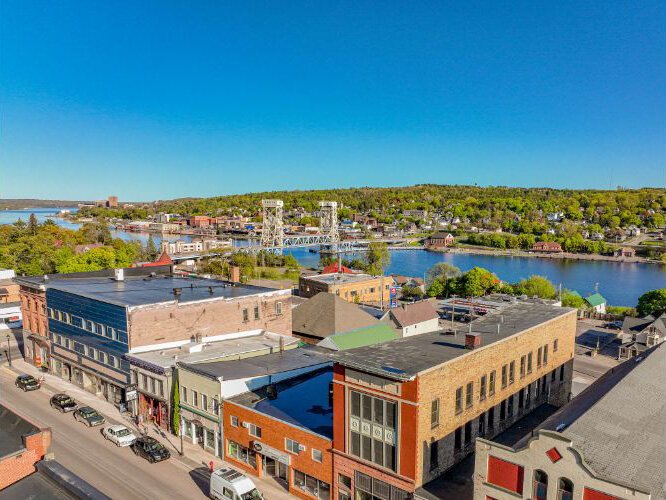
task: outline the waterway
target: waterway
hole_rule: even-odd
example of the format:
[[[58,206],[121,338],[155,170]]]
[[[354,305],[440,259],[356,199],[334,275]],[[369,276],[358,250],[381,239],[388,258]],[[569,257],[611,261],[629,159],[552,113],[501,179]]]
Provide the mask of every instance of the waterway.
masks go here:
[[[563,288],[573,289],[584,295],[593,291],[596,287],[607,299],[609,304],[634,306],[639,296],[647,291],[666,287],[666,265],[596,261],[583,261],[560,259],[547,259],[493,255],[453,254],[434,253],[423,250],[393,250],[391,254],[391,261],[386,273],[423,277],[427,270],[439,262],[447,262],[456,266],[465,271],[477,266],[487,268],[499,276],[504,281],[512,283],[535,274],[545,276],[557,285],[562,284]],[[21,218],[27,222],[30,213],[35,213],[40,223],[50,217],[56,224],[72,229],[77,229],[80,225],[61,218],[53,217],[55,209],[25,209],[21,210],[0,211],[0,224],[10,224]],[[319,255],[304,248],[297,248],[289,251],[305,267],[316,267],[319,263]],[[133,240],[146,244],[149,234],[123,231],[112,231],[113,236],[128,241]],[[189,241],[192,236],[164,235],[169,240],[183,239]],[[153,233],[153,238],[158,245],[164,236]],[[247,244],[242,240],[237,240],[237,244]]]

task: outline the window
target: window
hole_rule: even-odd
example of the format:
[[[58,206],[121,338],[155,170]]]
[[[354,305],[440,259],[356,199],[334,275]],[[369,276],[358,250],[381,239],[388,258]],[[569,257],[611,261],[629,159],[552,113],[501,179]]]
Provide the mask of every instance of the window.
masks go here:
[[[97,353],[97,360],[100,362],[104,363],[106,358],[106,354],[102,351],[98,350]]]
[[[513,492],[522,496],[523,490],[523,479],[524,469],[520,466],[492,456],[488,456],[488,468],[487,481],[488,483]]]
[[[87,347],[87,356],[93,359],[95,359],[96,355],[96,351],[95,349],[91,347]]]
[[[488,417],[487,422],[488,428],[493,429],[494,427],[494,422],[495,408],[494,406],[488,409]]]
[[[473,382],[469,382],[466,387],[466,408],[470,408],[473,404]]]
[[[503,365],[502,370],[502,388],[505,388],[507,385],[507,371],[508,365]]]
[[[323,454],[321,450],[318,450],[313,448],[312,451],[312,460],[319,463],[322,463],[323,459]]]
[[[484,411],[483,413],[481,413],[478,419],[478,435],[482,436],[485,434],[486,422],[486,415]]]
[[[234,415],[230,416],[230,422],[231,426],[238,427],[239,425],[239,421],[237,416],[232,416]]]
[[[196,407],[198,407],[199,403],[198,394],[198,392],[193,390],[192,393],[192,399],[191,404]]]
[[[520,377],[523,378],[525,377],[526,373],[526,355],[522,355],[520,361]]]
[[[254,318],[255,320],[259,320],[260,318],[259,307],[260,306],[256,305],[254,307]]]
[[[480,391],[479,397],[480,401],[482,401],[486,399],[486,392],[487,388],[486,387],[487,381],[487,377],[488,376],[484,375],[480,377],[480,387],[479,391]]]
[[[509,365],[509,384],[513,384],[514,383],[515,375],[515,362],[513,361],[511,361]]]
[[[250,435],[257,438],[261,438],[262,436],[262,428],[254,424],[250,423],[248,427],[248,431],[249,435]]]
[[[347,476],[343,474],[339,474],[338,477],[338,481],[339,485],[349,489],[351,489],[351,477]]]
[[[573,493],[574,489],[573,482],[566,478],[560,478],[558,482],[558,493],[557,500],[573,500]]]
[[[469,421],[465,423],[464,429],[465,433],[464,440],[465,445],[469,445],[471,443],[472,433],[472,421]]]
[[[524,407],[524,391],[525,390],[521,389],[518,394],[519,396],[518,404],[518,408],[521,409]]]
[[[461,449],[462,445],[462,427],[458,427],[455,431],[454,438],[454,451],[457,451]]]
[[[313,496],[318,499],[330,500],[330,485],[312,476],[310,476],[296,469],[294,469],[293,479],[295,487]]]
[[[213,412],[214,414],[219,416],[220,414],[220,407],[219,400],[217,396],[216,395],[213,399]]]
[[[489,396],[490,396],[494,395],[495,391],[495,384],[496,374],[495,370],[494,370],[490,372],[489,381],[489,392],[488,390]]]
[[[537,368],[540,368],[542,363],[542,347],[539,347],[537,353]]]
[[[439,424],[439,400],[438,398],[434,400],[433,400],[431,404],[431,428],[436,428]]]
[[[147,389],[148,385],[147,380],[147,375],[142,373],[140,377],[140,382],[139,387],[142,389]]]
[[[548,476],[544,471],[540,470],[535,470],[533,478],[533,500],[546,500],[547,496],[548,482]]]
[[[559,380],[562,381],[564,380],[564,366],[563,364],[560,368]]]
[[[206,411],[208,411],[208,396],[204,394],[201,395],[202,405],[202,409]]]
[[[240,461],[249,465],[254,468],[256,468],[256,455],[254,451],[243,446],[233,441],[229,440],[228,443],[228,455]]]
[[[188,401],[188,391],[186,387],[182,386],[181,389],[181,401],[187,403]]]
[[[503,422],[505,420],[506,416],[506,400],[505,400],[501,402],[500,407],[500,414],[499,418],[500,422]]]
[[[397,403],[354,391],[350,391],[349,438],[349,453],[394,471],[396,466],[396,447],[394,443],[397,442],[396,431]]]
[[[278,315],[282,315],[282,302],[276,302],[275,305],[275,313]]]
[[[543,348],[543,364],[544,366],[547,365],[548,361],[548,345],[545,345]]]
[[[455,410],[456,414],[462,412],[463,406],[462,402],[463,396],[463,389],[464,388],[460,387],[456,390],[456,395]]]
[[[244,322],[248,322],[249,320],[249,315],[247,307],[242,310],[243,320]]]
[[[290,452],[295,454],[299,454],[301,450],[301,446],[299,442],[296,441],[286,437],[285,442],[285,449]]]
[[[553,352],[557,352],[558,350],[558,339],[555,339],[553,342]]]
[[[96,323],[95,332],[99,335],[104,336],[105,332],[105,326],[99,323]]]
[[[113,367],[117,367],[117,359],[116,357],[112,355],[108,355],[108,364]]]
[[[513,417],[514,401],[514,396],[512,395],[508,397],[507,402],[507,413],[509,418]]]
[[[430,470],[433,470],[438,468],[439,464],[438,441],[433,441],[430,445]]]
[[[157,390],[156,394],[157,394],[163,397],[164,395],[164,388],[163,381],[161,380],[157,380]]]
[[[527,356],[527,372],[529,375],[532,371],[532,363],[533,353],[531,352],[529,352]]]
[[[157,393],[156,392],[156,388],[155,379],[152,377],[149,378],[150,384],[150,392],[153,394]]]
[[[111,327],[107,327],[106,331],[107,333],[107,337],[108,337],[114,340],[117,340],[117,334],[115,328]]]

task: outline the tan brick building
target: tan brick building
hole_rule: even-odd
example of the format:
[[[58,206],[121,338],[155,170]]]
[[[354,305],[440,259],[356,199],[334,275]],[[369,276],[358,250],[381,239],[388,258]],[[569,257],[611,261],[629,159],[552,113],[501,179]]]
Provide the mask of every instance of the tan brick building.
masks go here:
[[[332,293],[349,302],[381,304],[388,306],[390,299],[391,288],[394,284],[393,278],[386,276],[373,276],[366,274],[332,273],[309,276],[301,276],[299,280],[299,296],[310,298],[320,292]]]
[[[390,494],[391,498],[406,498],[471,453],[477,437],[493,437],[545,401],[560,406],[568,400],[571,385],[576,319],[576,310],[547,305],[519,302],[472,322],[469,331],[462,333],[429,333],[401,339],[388,343],[337,353],[334,377],[334,496],[365,498]]]

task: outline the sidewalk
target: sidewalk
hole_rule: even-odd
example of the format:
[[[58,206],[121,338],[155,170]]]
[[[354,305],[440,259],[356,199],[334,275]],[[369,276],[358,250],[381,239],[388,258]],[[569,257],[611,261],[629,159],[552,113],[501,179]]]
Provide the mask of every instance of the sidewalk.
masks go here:
[[[9,367],[7,363],[2,363],[5,368],[17,374],[31,374],[37,378],[44,377],[44,383],[41,389],[50,396],[59,392],[65,392],[78,402],[93,407],[101,413],[109,424],[121,424],[131,429],[137,434],[141,434],[130,415],[121,415],[115,405],[88,392],[83,389],[52,374],[43,372],[21,359],[13,360],[13,366]],[[180,446],[180,438],[153,425],[144,426],[148,434],[164,444],[172,453],[172,460],[179,462],[187,472],[199,475],[207,481],[209,477],[209,462],[214,461],[214,468],[226,466],[243,471],[205,451],[199,446],[194,444],[185,437],[183,441],[183,456],[179,456]],[[253,481],[266,500],[292,498],[283,487],[271,478],[258,478],[254,476],[250,476]]]

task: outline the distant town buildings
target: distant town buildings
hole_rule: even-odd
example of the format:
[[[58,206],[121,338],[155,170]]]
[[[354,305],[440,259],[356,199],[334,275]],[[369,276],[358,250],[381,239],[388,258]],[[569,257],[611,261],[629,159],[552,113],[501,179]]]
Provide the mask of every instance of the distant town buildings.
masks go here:
[[[562,249],[560,243],[548,241],[541,241],[534,243],[531,249],[533,252],[546,253],[561,253]]]

